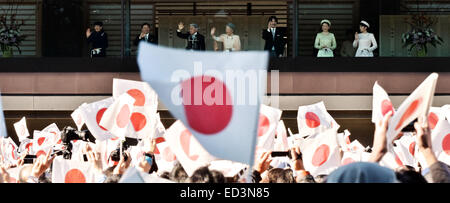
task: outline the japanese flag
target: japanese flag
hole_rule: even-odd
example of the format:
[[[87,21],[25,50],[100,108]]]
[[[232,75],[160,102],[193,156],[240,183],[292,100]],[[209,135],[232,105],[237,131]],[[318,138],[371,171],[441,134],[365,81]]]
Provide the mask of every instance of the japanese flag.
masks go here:
[[[304,140],[300,147],[301,151],[303,155],[303,162],[305,169],[311,173],[314,176],[331,173],[335,169],[341,165],[341,157],[336,137],[336,132],[333,128],[322,133],[311,136]]]
[[[436,156],[437,158],[442,151],[448,155],[450,155],[450,123],[448,122],[439,122],[434,129],[431,134],[432,148]]]
[[[14,123],[14,126],[15,130],[20,142],[22,142],[22,141],[30,136],[27,126],[26,122],[26,118],[24,117],[18,122]]]
[[[142,42],[139,46],[138,61],[142,80],[148,82],[174,117],[182,121],[189,130],[209,153],[214,156],[226,159],[250,164],[253,160],[257,136],[257,129],[261,99],[265,91],[268,61],[268,52],[237,52],[229,53],[207,52],[192,52],[184,50],[160,47]]]
[[[442,111],[445,116],[448,122],[449,121],[450,123],[450,105],[448,104],[446,105],[445,105],[441,107],[442,109]]]
[[[407,165],[413,167],[416,165],[416,162],[414,157],[409,150],[409,146],[405,146],[400,140],[396,140],[393,142],[397,145],[393,147],[393,149],[398,158],[402,164],[403,165]]]
[[[170,148],[170,149],[175,155],[178,160],[182,165],[188,175],[191,176],[196,169],[203,166],[207,165],[210,161],[215,160],[200,144],[196,139],[183,124],[182,122],[178,120],[166,131],[165,137],[166,141]]]
[[[432,101],[438,76],[439,75],[435,73],[433,73],[425,79],[410,95],[407,99],[405,99],[398,109],[394,116],[390,119],[387,134],[387,142],[391,143],[401,131],[402,129],[415,119],[422,116],[424,117],[428,115],[428,111]]]
[[[400,158],[398,154],[394,152],[392,152],[388,150],[388,151],[383,157],[380,162],[380,165],[383,166],[390,168],[394,170],[395,170],[400,167],[404,166],[404,165]]]
[[[7,132],[5,122],[3,110],[2,105],[2,100],[0,95],[0,137],[7,137]],[[1,91],[0,94],[1,96]]]
[[[450,155],[445,152],[440,152],[442,153],[438,156],[438,160],[448,165],[450,165]]]
[[[273,150],[274,145],[275,141],[275,136],[277,128],[277,126],[281,117],[282,111],[276,108],[275,108],[261,104],[260,111],[258,130],[258,141],[257,146],[266,150]]]
[[[347,146],[349,147],[350,151],[359,152],[363,152],[365,151],[365,147],[357,140],[356,139],[350,143],[351,144]]]
[[[53,134],[49,133],[50,132],[39,131],[35,130],[33,134],[33,142],[32,146],[36,156],[46,155],[46,154],[50,152],[53,147],[54,143],[53,142]]]
[[[229,160],[214,160],[216,161],[212,161],[209,166],[208,165],[209,170],[215,170],[221,172],[224,176],[225,177],[233,177],[242,171],[247,167],[247,165],[237,162],[233,162]]]
[[[161,151],[160,152],[159,154],[155,154],[155,160],[158,166],[158,173],[166,171],[167,172],[171,172],[174,166],[177,162],[177,159],[175,155],[170,148],[167,142],[162,142],[157,144],[157,148]]]
[[[359,162],[361,161],[362,153],[361,151],[345,151],[342,157],[341,164],[342,165],[346,165],[355,162]]]
[[[284,124],[283,120],[280,120],[277,127],[276,136],[277,134],[275,145],[275,151],[285,151],[289,150],[289,143],[288,141],[286,128]]]
[[[157,114],[158,98],[156,92],[145,82],[113,78],[113,96],[116,100],[121,94],[127,93],[135,99],[133,112],[131,116],[131,125],[128,127],[129,129],[128,137],[137,138],[142,139],[148,136],[153,136],[156,123],[155,118],[156,112]]]
[[[338,144],[343,151],[351,151],[350,146],[351,143],[350,138],[351,133],[350,133],[347,128],[343,133],[338,133],[337,136],[337,140]]]
[[[25,138],[27,139],[22,140],[20,143],[19,148],[19,152],[22,153],[27,151],[28,149],[28,153],[31,154],[35,154],[33,146],[33,139]]]
[[[49,137],[49,144],[59,144],[61,139],[61,132],[58,127],[55,123],[52,123],[41,131],[43,133],[47,133]]]
[[[324,132],[329,129],[336,129],[336,131],[340,127],[327,111],[323,102],[320,102],[315,104],[304,106],[300,106],[298,110],[297,120],[299,132],[299,135],[303,137],[303,136],[312,135],[319,133]]]
[[[133,104],[136,100],[128,94],[123,94],[117,99],[114,102],[104,113],[102,117],[100,122],[100,126],[102,126],[114,135],[120,138],[125,139],[127,132],[127,128],[130,122],[130,118],[132,114],[133,110]]]
[[[158,112],[155,118],[156,120],[156,126],[153,139],[154,139],[157,145],[156,146],[154,152],[155,155],[159,155],[160,153],[160,149],[159,151],[158,144],[164,142],[165,142],[164,133],[165,135],[166,130],[160,119],[159,113]]]
[[[447,122],[445,119],[445,117],[444,108],[436,107],[430,107],[428,117],[428,123],[431,130],[434,130],[436,126],[439,122]]]
[[[81,112],[80,108],[76,108],[78,109],[75,109],[71,115],[72,118],[76,125],[78,130],[81,130],[83,125],[84,125],[85,122],[81,113]],[[80,106],[86,105],[88,103],[84,103]]]
[[[394,112],[393,113],[392,115],[396,114],[395,113],[395,110],[392,103],[389,98],[388,94],[386,92],[378,83],[376,81],[373,87],[373,100],[372,119],[372,123],[376,123],[381,120],[384,116],[386,114],[390,111]]]
[[[101,126],[100,127],[100,122],[104,114],[107,109],[114,101],[112,97],[110,97],[99,101],[84,105],[80,106],[79,109],[83,119],[85,122],[86,126],[94,137],[97,139],[95,140],[102,141],[107,140],[113,137],[113,135],[105,128]]]
[[[53,163],[52,174],[52,183],[93,183],[95,180],[95,178],[91,164],[88,162],[83,162],[76,160],[67,160],[60,156],[59,156],[54,159]]]
[[[19,157],[18,151],[17,153],[18,148],[14,141],[10,138],[12,137],[7,137],[9,138],[3,139],[2,143],[2,147],[1,147],[4,159],[6,160],[3,160],[9,163],[14,164],[17,162],[17,161]]]
[[[151,106],[156,108],[158,104],[158,98],[156,92],[145,82],[129,80],[114,78],[113,81],[113,97],[114,99],[118,99],[122,94],[127,93],[135,99],[134,106]]]

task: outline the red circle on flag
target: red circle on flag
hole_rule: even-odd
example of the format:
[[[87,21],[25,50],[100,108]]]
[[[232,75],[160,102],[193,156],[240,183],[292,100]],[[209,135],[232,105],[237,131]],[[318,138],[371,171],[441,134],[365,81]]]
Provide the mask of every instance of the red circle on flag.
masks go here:
[[[165,141],[164,137],[159,137],[155,139],[155,143],[158,144],[162,142],[166,142]],[[154,153],[156,154],[160,154],[159,150],[156,144],[155,147]]]
[[[41,146],[45,140],[45,137],[41,137],[39,138],[38,138],[37,142],[39,146]]]
[[[406,120],[413,115],[413,114],[417,109],[421,101],[421,99],[416,99],[418,100],[415,100],[411,103],[402,116],[397,125],[395,128],[395,130],[398,130],[401,126],[402,128],[403,124],[405,121]]]
[[[310,128],[315,128],[319,126],[320,126],[320,120],[319,118],[315,113],[311,112],[307,112],[305,115],[305,117],[306,121],[305,121],[307,126]]]
[[[12,148],[11,152],[12,158],[15,160],[16,159],[14,151],[15,151],[15,149],[14,144],[13,146],[10,142],[11,150]]]
[[[346,136],[345,139],[346,144],[350,145],[351,143],[349,136]]]
[[[260,114],[259,118],[258,131],[258,137],[263,135],[266,134],[269,129],[270,125],[269,119],[264,114]]]
[[[415,152],[415,144],[417,143],[413,142],[409,145],[409,152],[412,153],[410,154],[414,156]]]
[[[325,163],[327,161],[330,151],[329,145],[323,144],[319,146],[315,151],[312,158],[312,165],[316,167],[318,167]]]
[[[395,155],[395,159],[396,163],[400,166],[403,166],[403,164],[398,155],[396,153]]]
[[[33,143],[31,142],[29,143],[27,143],[25,147],[26,149],[30,150],[31,146],[32,148]]]
[[[135,131],[137,132],[141,130],[145,127],[147,121],[145,115],[142,114],[138,112],[136,112],[132,114],[130,118],[132,124]]]
[[[171,162],[175,160],[176,158],[176,157],[170,149],[171,148],[167,147],[164,149],[163,156],[164,160],[168,162]]]
[[[22,137],[25,136],[25,127],[22,125],[20,129],[20,134]]]
[[[196,161],[199,157],[198,155],[191,155],[190,152],[190,143],[192,136],[192,135],[186,128],[185,130],[181,132],[180,139],[180,143],[184,152],[192,161]]]
[[[342,165],[346,165],[354,162],[356,161],[354,160],[350,157],[345,158],[342,162]]]
[[[116,118],[116,125],[120,128],[125,128],[128,124],[130,120],[130,110],[129,106],[125,104],[125,105],[122,106]]]
[[[233,110],[231,94],[224,83],[215,77],[205,76],[197,76],[184,81],[181,84],[181,94],[183,101],[186,118],[190,127],[198,132],[207,135],[215,134],[226,128],[231,120]]]
[[[107,131],[107,129],[101,126],[100,123],[101,120],[104,113],[107,109],[108,108],[103,108],[99,110],[96,115],[96,121],[98,125],[102,130]]]
[[[76,169],[71,169],[66,173],[64,182],[67,183],[86,183],[86,179],[84,175],[80,170]]]
[[[439,119],[437,115],[433,112],[430,112],[428,116],[428,120],[430,128],[433,129],[435,128],[437,123],[438,123]]]
[[[450,155],[450,134],[447,134],[444,138],[442,142],[442,148],[444,152],[448,155]]]
[[[41,150],[36,153],[36,157],[40,157],[38,156],[44,155],[45,157],[46,154],[47,153],[42,150]]]
[[[17,182],[16,178],[12,177],[9,177],[8,183],[18,183],[18,180]]]
[[[391,101],[390,101],[386,99],[382,101],[381,106],[382,115],[385,116],[389,111],[393,111],[391,112],[394,113],[394,109],[392,104]]]
[[[126,92],[135,99],[134,107],[135,106],[144,106],[145,102],[145,96],[140,90],[136,89],[131,89]]]

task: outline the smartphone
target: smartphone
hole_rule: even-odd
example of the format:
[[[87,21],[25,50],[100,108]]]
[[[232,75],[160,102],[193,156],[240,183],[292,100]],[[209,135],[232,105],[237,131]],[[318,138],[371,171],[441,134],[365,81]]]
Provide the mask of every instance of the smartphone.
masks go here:
[[[290,155],[289,151],[274,151],[271,153],[271,157],[290,157]]]
[[[32,164],[34,163],[34,159],[38,158],[35,156],[37,155],[26,155],[24,159],[24,164]]]

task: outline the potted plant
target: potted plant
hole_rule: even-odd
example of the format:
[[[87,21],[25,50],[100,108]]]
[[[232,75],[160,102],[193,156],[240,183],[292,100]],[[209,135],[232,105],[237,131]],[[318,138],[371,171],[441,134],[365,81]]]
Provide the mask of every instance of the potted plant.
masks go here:
[[[438,45],[442,45],[443,39],[439,36],[437,34],[432,28],[437,22],[438,18],[434,17],[426,16],[423,13],[419,14],[415,14],[408,18],[404,21],[411,26],[411,31],[402,34],[402,40],[404,47],[409,47],[408,51],[416,50],[416,56],[420,57],[427,56],[428,48],[427,50],[427,45],[430,44],[434,47]]]
[[[16,19],[16,14],[11,14],[9,17],[9,21],[8,19],[8,15],[4,14],[0,14],[0,48],[3,57],[11,57],[13,54],[13,47],[17,48],[20,54],[21,54],[20,44],[24,40],[26,36],[21,34],[21,28],[24,24],[24,20],[20,20],[20,21]]]

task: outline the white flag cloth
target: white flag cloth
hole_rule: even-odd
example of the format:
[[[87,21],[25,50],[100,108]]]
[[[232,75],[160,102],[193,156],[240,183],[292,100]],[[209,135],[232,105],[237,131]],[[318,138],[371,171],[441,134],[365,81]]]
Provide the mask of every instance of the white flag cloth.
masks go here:
[[[215,170],[221,172],[224,176],[225,177],[233,177],[239,173],[247,167],[247,165],[237,162],[233,162],[229,160],[214,160],[216,161],[212,161],[209,166],[208,165],[209,170]]]
[[[392,152],[388,151],[383,157],[380,162],[380,165],[383,166],[390,168],[394,170],[398,169],[398,168],[403,166],[404,165],[402,161],[401,161],[399,156],[394,152]]]
[[[100,126],[104,127],[106,129],[114,135],[120,138],[125,139],[127,132],[127,128],[130,123],[130,118],[132,114],[133,110],[133,104],[136,100],[128,94],[123,94],[111,104],[108,108],[104,113],[102,117],[100,122]]]
[[[365,147],[357,140],[356,139],[349,144],[351,145],[348,145],[348,146],[351,152],[352,151],[359,152],[363,152],[365,151]]]
[[[55,144],[54,139],[54,134],[51,133],[47,131],[39,131],[35,130],[33,134],[33,144],[32,144],[34,155],[38,156],[47,155],[47,153],[51,153],[52,148],[53,150],[53,145]]]
[[[76,108],[78,109],[75,109],[71,115],[72,118],[77,127],[77,131],[78,130],[80,131],[85,122],[81,113],[81,112],[80,108]],[[84,103],[80,106],[86,105],[88,103]]]
[[[319,133],[324,132],[329,129],[336,129],[336,131],[340,127],[332,117],[327,111],[323,102],[323,101],[318,103],[304,106],[300,106],[298,110],[297,120],[298,124],[299,134],[301,136],[313,135]]]
[[[131,115],[130,120],[131,125],[128,126],[128,130],[127,137],[142,139],[149,137],[154,137],[155,132],[157,124],[157,111],[156,107],[148,106],[134,106],[133,111]]]
[[[260,112],[258,128],[258,135],[257,146],[266,150],[273,150],[275,141],[275,136],[277,128],[277,126],[281,117],[282,111],[279,109],[268,106],[261,104],[260,108]]]
[[[336,137],[337,132],[333,129],[329,130],[309,137],[304,140],[300,147],[301,151],[303,155],[303,163],[306,170],[310,172],[314,176],[328,174],[341,165],[341,157],[340,155]]]
[[[390,119],[387,134],[387,142],[390,143],[394,140],[403,128],[420,116],[427,116],[430,105],[431,105],[435,90],[438,74],[433,73],[424,80],[403,102],[398,109],[394,116]],[[390,147],[391,145],[387,145]]]
[[[337,141],[340,147],[343,151],[351,151],[350,147],[348,146],[351,144],[350,137],[351,134],[349,130],[348,132],[348,129],[345,129],[343,133],[338,133],[337,136]]]
[[[53,163],[52,174],[52,183],[93,183],[95,180],[95,176],[91,164],[88,162],[83,162],[76,160],[67,160],[60,156],[59,156],[54,159]]]
[[[3,111],[2,102],[2,98],[0,95],[0,137],[7,137],[7,132],[6,128],[4,115]],[[1,91],[0,94],[1,96]]]
[[[450,123],[448,122],[439,122],[434,129],[431,134],[432,148],[435,154],[437,158],[441,152],[445,152],[446,154],[450,155]]]
[[[175,155],[170,148],[167,142],[163,142],[156,144],[160,152],[157,154],[155,153],[155,160],[158,166],[158,173],[163,172],[171,172],[174,166],[177,162],[177,159]]]
[[[289,145],[289,141],[288,141],[286,128],[283,120],[280,120],[277,127],[277,131],[276,136],[277,134],[275,149],[277,151],[287,151],[290,149]]]
[[[202,145],[211,155],[225,159],[250,164],[254,158],[254,151],[256,143],[260,101],[265,91],[268,62],[268,53],[259,51],[223,53],[213,52],[192,52],[184,50],[161,47],[142,42],[139,46],[138,61],[142,80],[148,82],[174,117],[182,121]]]
[[[19,175],[22,168],[20,167],[14,167],[16,168],[11,168],[7,170],[8,173],[10,177],[8,178],[10,179],[6,181],[9,183],[19,183]]]
[[[178,160],[182,165],[187,174],[191,176],[195,170],[203,166],[206,166],[210,161],[215,160],[200,144],[196,139],[188,130],[183,124],[182,122],[178,120],[166,131],[165,138],[171,150],[175,155]]]
[[[362,152],[360,151],[345,151],[343,154],[341,161],[341,165],[346,165],[354,162],[358,162],[362,161]]]
[[[94,137],[96,138],[96,140],[102,141],[107,140],[113,137],[113,135],[105,128],[101,126],[100,127],[100,122],[104,114],[107,109],[113,102],[114,101],[112,97],[110,97],[99,101],[84,105],[80,106],[79,109],[84,121],[85,121],[86,126]]]
[[[386,92],[376,81],[373,87],[373,94],[372,123],[376,123],[381,120],[384,116],[386,114],[390,111],[394,112],[393,113],[392,115],[396,114],[395,113],[395,110],[392,103],[389,98],[388,94]]]
[[[26,122],[26,118],[24,116],[21,120],[15,123],[14,123],[13,127],[14,125],[15,130],[20,142],[22,142],[22,141],[30,136],[27,126]]]
[[[445,116],[448,122],[449,121],[450,123],[450,104],[446,104],[448,105],[445,105],[441,107],[442,111]]]
[[[448,165],[450,165],[450,155],[448,153],[444,152],[443,152],[438,156],[438,160]]]
[[[59,141],[60,143],[61,136],[61,132],[58,127],[55,123],[52,123],[41,131],[43,133],[48,133],[50,145],[51,144],[53,145],[58,143]]]

